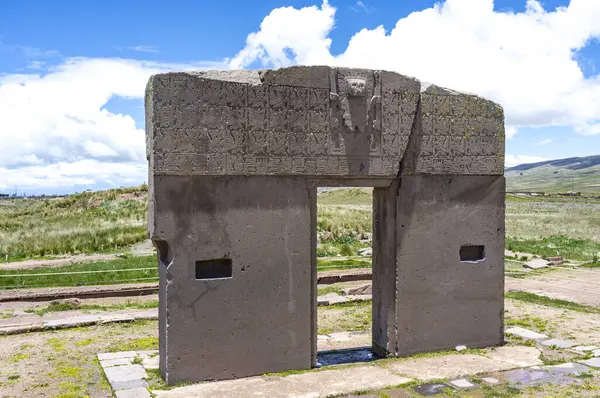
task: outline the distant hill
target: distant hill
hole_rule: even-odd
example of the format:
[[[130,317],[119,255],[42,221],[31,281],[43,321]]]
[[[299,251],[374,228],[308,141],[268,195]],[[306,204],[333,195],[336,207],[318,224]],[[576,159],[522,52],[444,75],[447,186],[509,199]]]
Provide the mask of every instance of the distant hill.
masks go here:
[[[600,155],[593,156],[561,159],[534,163],[518,165],[505,170],[505,175],[507,182],[507,191],[541,191],[549,193],[565,192],[572,191],[588,194],[600,195]]]

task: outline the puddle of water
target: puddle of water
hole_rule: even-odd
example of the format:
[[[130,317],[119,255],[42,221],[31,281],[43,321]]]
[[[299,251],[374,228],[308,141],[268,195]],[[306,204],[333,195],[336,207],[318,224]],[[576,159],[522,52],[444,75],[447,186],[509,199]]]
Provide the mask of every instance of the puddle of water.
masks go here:
[[[317,367],[356,363],[369,362],[379,358],[371,351],[371,347],[360,347],[350,349],[326,351],[320,352],[317,355]]]

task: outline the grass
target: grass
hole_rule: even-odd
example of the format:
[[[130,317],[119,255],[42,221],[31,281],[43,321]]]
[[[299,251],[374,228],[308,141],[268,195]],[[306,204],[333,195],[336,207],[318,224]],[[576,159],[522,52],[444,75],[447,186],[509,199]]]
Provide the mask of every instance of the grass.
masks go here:
[[[146,239],[147,199],[147,186],[95,192],[86,192],[61,198],[43,199],[10,199],[0,201],[0,255],[15,260],[40,256],[42,257],[67,254],[109,252]]]
[[[504,297],[508,298],[523,301],[528,303],[564,309],[585,313],[600,314],[600,308],[592,306],[584,305],[565,300],[549,298],[548,297],[526,292],[507,292]]]
[[[85,286],[103,284],[110,284],[140,281],[147,282],[158,279],[158,269],[156,256],[148,256],[125,258],[108,261],[76,264],[61,267],[47,268],[40,268],[25,270],[0,270],[0,288],[4,289],[13,288],[19,288],[53,286]],[[98,272],[86,274],[71,274],[75,272],[138,269],[140,268],[152,268],[148,270],[137,270],[118,272]]]
[[[128,309],[143,309],[158,308],[158,300],[151,300],[149,301],[140,302],[132,301],[128,301],[127,303],[110,305],[91,304],[75,305],[68,303],[63,303],[51,304],[45,307],[33,309],[26,309],[25,312],[32,313],[42,316],[48,313],[75,310],[87,311],[91,310],[106,311],[114,311]],[[80,342],[76,343],[80,345]]]
[[[561,256],[568,259],[577,260],[588,260],[597,259],[600,254],[600,242],[595,242],[588,239],[574,238],[570,238],[566,236],[552,236],[550,237],[522,239],[510,237],[506,237],[506,244],[508,249],[520,252],[532,253],[544,257]]]

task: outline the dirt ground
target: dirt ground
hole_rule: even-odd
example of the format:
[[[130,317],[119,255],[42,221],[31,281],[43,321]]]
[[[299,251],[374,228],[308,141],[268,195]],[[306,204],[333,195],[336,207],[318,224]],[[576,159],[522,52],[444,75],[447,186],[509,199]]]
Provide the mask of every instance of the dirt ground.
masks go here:
[[[524,279],[512,278],[506,278],[506,290],[515,290],[528,292],[547,296],[553,298],[571,301],[582,304],[600,307],[600,270],[579,268],[575,269],[570,269],[554,269],[540,273],[528,275]]]
[[[59,397],[64,398],[88,396],[93,397],[111,397],[112,393],[96,358],[96,353],[132,350],[140,350],[157,349],[157,321],[146,321],[127,324],[118,324],[102,325],[58,331],[50,331],[0,337],[0,397]]]

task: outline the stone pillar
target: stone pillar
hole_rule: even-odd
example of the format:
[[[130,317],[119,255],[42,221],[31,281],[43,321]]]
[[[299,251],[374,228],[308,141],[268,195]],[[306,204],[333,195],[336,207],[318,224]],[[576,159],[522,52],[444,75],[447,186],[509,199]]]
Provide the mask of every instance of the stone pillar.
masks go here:
[[[161,373],[168,384],[192,380],[229,379],[293,369],[306,369],[312,366],[314,312],[311,297],[312,274],[311,263],[311,190],[303,177],[258,177],[155,176],[155,217],[154,240],[159,243],[161,263],[161,325],[160,329]],[[168,304],[168,313],[163,307]]]

